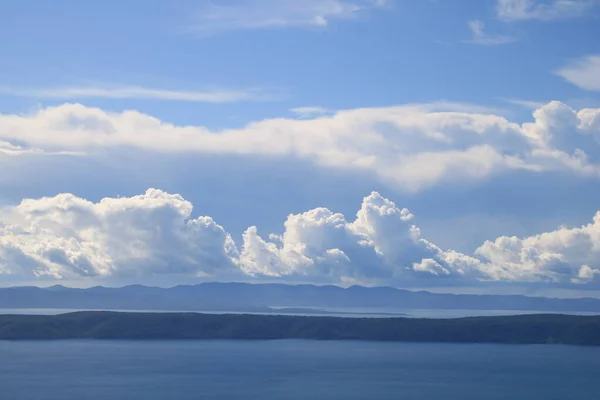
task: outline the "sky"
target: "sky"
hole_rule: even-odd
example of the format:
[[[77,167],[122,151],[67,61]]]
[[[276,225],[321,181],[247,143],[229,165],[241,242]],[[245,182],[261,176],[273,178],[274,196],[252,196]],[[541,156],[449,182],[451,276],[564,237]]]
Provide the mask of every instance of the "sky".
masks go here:
[[[454,292],[519,293],[564,296],[600,296],[600,67],[600,2],[595,0],[139,0],[106,2],[6,0],[0,2],[0,191],[0,286],[65,284],[80,287],[140,283],[164,286],[211,281],[271,282],[385,286]]]

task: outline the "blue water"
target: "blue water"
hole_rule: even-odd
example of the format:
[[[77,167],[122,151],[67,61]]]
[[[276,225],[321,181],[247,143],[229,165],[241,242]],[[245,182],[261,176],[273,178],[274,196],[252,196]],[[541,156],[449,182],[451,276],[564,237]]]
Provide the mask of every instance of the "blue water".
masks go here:
[[[284,340],[280,341],[82,341],[0,342],[0,398],[10,400],[126,400],[246,399],[344,399],[377,400],[386,399],[529,400],[600,399],[600,348],[540,345],[429,344]]]

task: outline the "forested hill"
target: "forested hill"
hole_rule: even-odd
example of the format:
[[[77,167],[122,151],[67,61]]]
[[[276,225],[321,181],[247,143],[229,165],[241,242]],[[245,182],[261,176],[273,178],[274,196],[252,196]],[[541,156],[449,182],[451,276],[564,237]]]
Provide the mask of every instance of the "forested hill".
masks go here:
[[[86,339],[126,339],[130,340],[189,339],[299,339],[440,342],[537,344],[553,343],[583,345],[600,345],[600,316],[531,315],[450,319],[365,318],[306,317],[292,316],[174,313],[78,312],[52,316],[0,315],[0,340]]]

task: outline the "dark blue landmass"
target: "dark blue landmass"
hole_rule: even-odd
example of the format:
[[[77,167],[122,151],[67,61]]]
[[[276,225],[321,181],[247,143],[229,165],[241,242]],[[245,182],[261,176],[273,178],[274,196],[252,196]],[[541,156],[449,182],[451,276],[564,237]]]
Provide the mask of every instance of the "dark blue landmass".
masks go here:
[[[78,312],[59,315],[0,315],[0,340],[86,339],[170,340],[177,339],[238,339],[255,340],[278,339],[354,340],[401,342],[507,343],[514,344],[545,344],[600,345],[600,316],[554,315],[550,314],[442,319],[390,318],[354,318],[225,314],[171,313]]]

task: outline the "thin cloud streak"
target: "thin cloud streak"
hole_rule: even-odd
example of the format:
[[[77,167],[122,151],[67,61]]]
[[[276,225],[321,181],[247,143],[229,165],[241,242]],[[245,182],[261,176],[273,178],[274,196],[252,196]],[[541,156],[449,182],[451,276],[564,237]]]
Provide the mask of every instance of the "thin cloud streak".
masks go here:
[[[249,90],[223,90],[201,91],[186,91],[150,88],[135,86],[117,86],[111,87],[89,86],[63,86],[52,88],[20,88],[0,87],[1,94],[23,97],[67,99],[98,98],[123,99],[156,100],[178,101],[212,103],[228,103],[250,101],[267,101],[276,99],[280,97],[274,93],[257,89]]]
[[[187,30],[188,33],[210,35],[241,30],[278,29],[296,27],[313,27],[322,28],[328,26],[332,19],[352,19],[365,10],[381,8],[388,4],[389,0],[305,0],[299,1],[277,0],[241,0],[231,5],[218,5],[211,2],[205,2],[197,11]]]
[[[506,103],[515,105],[529,109],[535,110],[541,108],[549,102],[544,102],[528,100],[520,99],[502,98],[498,99]]]

